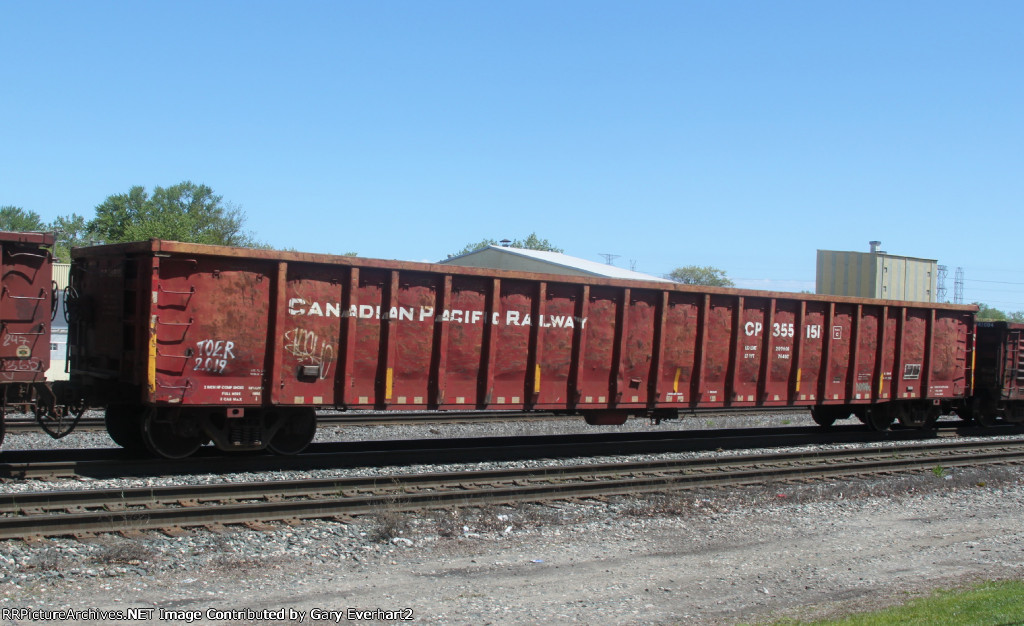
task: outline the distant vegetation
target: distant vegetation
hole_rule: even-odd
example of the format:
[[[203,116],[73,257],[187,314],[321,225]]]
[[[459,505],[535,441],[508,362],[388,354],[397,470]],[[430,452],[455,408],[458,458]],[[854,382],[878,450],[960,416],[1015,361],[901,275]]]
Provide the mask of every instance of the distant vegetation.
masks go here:
[[[972,304],[979,306],[978,320],[987,321],[999,321],[1024,322],[1024,311],[1018,311],[1007,313],[989,306],[983,303],[976,302]]]
[[[682,284],[693,285],[733,287],[735,282],[728,278],[725,271],[709,266],[703,266],[689,265],[674,269],[666,278]]]
[[[19,231],[54,231],[57,237],[53,256],[60,262],[70,262],[69,248],[77,246],[142,240],[158,238],[187,242],[234,246],[267,247],[256,240],[244,228],[245,216],[241,208],[226,202],[208,186],[185,181],[165,188],[156,186],[151,195],[143,186],[134,186],[126,193],[111,195],[95,208],[95,217],[91,220],[74,213],[56,218],[52,223],[44,223],[36,212],[11,205],[0,207],[0,230]]]
[[[543,239],[537,236],[535,232],[522,240],[511,240],[507,247],[546,251],[561,253],[565,251],[553,245],[547,239]],[[485,239],[479,242],[469,244],[460,251],[449,256],[458,256],[470,253],[491,246],[500,246],[502,243],[493,239]]]

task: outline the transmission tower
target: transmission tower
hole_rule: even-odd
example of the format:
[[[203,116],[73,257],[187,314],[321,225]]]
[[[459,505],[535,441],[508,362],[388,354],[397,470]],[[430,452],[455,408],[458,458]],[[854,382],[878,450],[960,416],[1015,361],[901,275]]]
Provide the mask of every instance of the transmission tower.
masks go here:
[[[599,255],[605,258],[608,265],[613,265],[613,260],[619,258],[621,255],[606,253],[599,253]]]
[[[963,304],[964,271],[962,267],[957,267],[955,272],[954,285],[954,304]]]
[[[948,267],[945,265],[937,265],[937,279],[936,302],[947,302],[946,297],[947,291],[945,282],[948,274]]]

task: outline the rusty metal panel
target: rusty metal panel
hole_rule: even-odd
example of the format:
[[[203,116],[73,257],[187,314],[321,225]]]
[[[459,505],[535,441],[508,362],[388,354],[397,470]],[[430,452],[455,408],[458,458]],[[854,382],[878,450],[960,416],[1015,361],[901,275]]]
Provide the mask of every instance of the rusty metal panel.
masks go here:
[[[149,307],[148,401],[159,404],[258,406],[262,404],[267,357],[268,332],[271,306],[271,284],[276,275],[276,267],[269,264],[247,262],[241,259],[209,257],[194,255],[151,256],[150,270],[152,274]]]
[[[435,341],[435,313],[438,308],[438,286],[444,283],[438,276],[420,272],[408,272],[401,275],[394,322],[394,342],[397,349],[394,365],[392,397],[388,401],[396,408],[422,408],[432,402],[431,375],[434,354],[432,349]]]
[[[977,322],[977,359],[975,375],[978,390],[990,401],[1024,401],[1024,324],[998,321],[998,322]]]
[[[50,363],[50,347],[51,313],[54,300],[52,285],[52,257],[49,249],[53,243],[53,235],[41,233],[0,233],[0,337],[0,382],[42,382]]]
[[[546,290],[543,317],[538,319],[538,340],[544,347],[538,363],[541,383],[536,402],[539,407],[561,408],[571,403],[570,377],[572,370],[573,346],[576,325],[575,316],[578,287],[570,285],[549,284]]]
[[[616,367],[616,334],[618,313],[623,293],[621,289],[605,287],[594,287],[589,290],[588,315],[579,325],[586,338],[586,350],[582,356],[579,392],[581,407],[605,408],[611,405],[615,399],[611,396],[612,376],[617,376]]]
[[[503,279],[500,285],[500,292],[494,355],[494,378],[491,399],[493,408],[521,408],[526,400],[528,388],[533,380],[533,375],[528,369],[531,328],[531,314],[536,286],[528,281]]]
[[[699,334],[701,327],[700,321],[704,297],[694,294],[683,294],[671,293],[668,299],[668,306],[664,316],[664,333],[661,340],[662,357],[661,378],[658,386],[662,393],[654,400],[660,404],[678,408],[693,400],[693,388],[697,383],[695,375],[698,370],[698,355],[700,351]]]
[[[285,281],[285,311],[278,324],[272,330],[274,340],[280,351],[272,384],[276,404],[329,406],[335,404],[335,384],[343,308],[342,285],[345,277],[329,267],[307,264],[288,264]]]
[[[933,311],[934,318],[928,384],[926,395],[930,398],[958,398],[970,393],[966,372],[968,368],[968,345],[969,335],[972,331],[973,317],[942,311]]]
[[[628,322],[620,375],[618,402],[623,406],[632,408],[648,404],[649,382],[653,374],[651,370],[656,349],[654,344],[656,337],[656,315],[660,293],[656,292],[630,289]]]

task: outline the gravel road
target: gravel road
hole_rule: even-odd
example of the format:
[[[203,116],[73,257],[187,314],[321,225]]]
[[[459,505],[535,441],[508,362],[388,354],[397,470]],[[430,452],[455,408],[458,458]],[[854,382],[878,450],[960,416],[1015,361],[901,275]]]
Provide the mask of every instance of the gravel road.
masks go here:
[[[0,542],[0,625],[38,623],[5,609],[93,610],[77,617],[102,618],[101,610],[153,609],[151,622],[260,623],[326,623],[361,621],[396,624],[411,616],[414,623],[482,624],[501,623],[727,624],[781,618],[830,616],[895,603],[933,588],[992,578],[1024,578],[1024,470],[1015,466],[927,471],[916,475],[782,484],[733,489],[411,514],[385,510],[344,523],[333,521],[195,530],[169,535],[153,531],[92,537]],[[113,619],[78,620],[82,623],[115,623]]]

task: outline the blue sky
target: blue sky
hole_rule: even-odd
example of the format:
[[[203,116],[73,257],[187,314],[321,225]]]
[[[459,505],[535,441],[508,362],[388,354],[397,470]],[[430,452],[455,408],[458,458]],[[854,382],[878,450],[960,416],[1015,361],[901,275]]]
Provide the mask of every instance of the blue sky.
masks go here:
[[[206,184],[246,213],[253,235],[277,247],[384,258],[436,260],[484,238],[524,238],[533,231],[574,255],[593,260],[615,253],[617,265],[659,275],[688,264],[719,266],[742,287],[813,290],[816,249],[865,251],[876,238],[889,253],[936,259],[950,268],[947,288],[951,297],[955,267],[965,268],[965,301],[979,300],[1005,310],[1024,310],[1024,115],[1024,3],[1018,2],[461,2],[15,2],[0,0],[0,147],[0,202],[35,211],[48,220],[74,212],[91,217],[96,204],[135,185],[167,186],[186,180]]]

